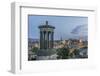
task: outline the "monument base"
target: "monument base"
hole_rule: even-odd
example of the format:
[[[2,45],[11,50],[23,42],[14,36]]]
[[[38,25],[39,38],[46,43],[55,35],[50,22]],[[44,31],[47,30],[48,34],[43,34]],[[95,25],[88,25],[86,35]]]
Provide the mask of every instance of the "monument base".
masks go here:
[[[53,60],[57,59],[57,54],[55,49],[40,49],[37,53],[36,61],[37,60]]]

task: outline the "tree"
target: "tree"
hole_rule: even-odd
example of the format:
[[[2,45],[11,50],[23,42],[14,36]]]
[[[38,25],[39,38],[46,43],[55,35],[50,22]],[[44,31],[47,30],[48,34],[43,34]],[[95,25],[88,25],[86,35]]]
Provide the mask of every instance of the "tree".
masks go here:
[[[38,49],[39,48],[35,47],[33,49],[32,47],[32,51],[35,55],[37,53]]]
[[[79,50],[77,49],[75,49],[74,52],[75,55],[79,55]]]
[[[69,49],[64,47],[63,48],[59,48],[57,49],[57,53],[58,57],[56,58],[61,59],[68,59],[69,55],[68,56],[69,52]]]
[[[75,58],[79,58],[80,57],[79,54],[79,49],[75,49],[73,53],[74,53],[75,57]]]

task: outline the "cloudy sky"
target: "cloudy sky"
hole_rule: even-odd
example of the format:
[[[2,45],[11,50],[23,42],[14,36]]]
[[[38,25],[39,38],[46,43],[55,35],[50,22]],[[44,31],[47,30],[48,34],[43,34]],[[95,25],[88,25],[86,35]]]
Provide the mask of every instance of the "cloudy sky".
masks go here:
[[[39,39],[39,30],[38,26],[46,24],[45,23],[45,21],[48,21],[48,24],[54,26],[55,26],[54,35],[54,39],[57,40],[62,39],[60,38],[64,39],[68,39],[73,38],[71,39],[79,38],[80,36],[80,35],[84,37],[82,38],[87,37],[88,27],[88,19],[87,17],[73,16],[50,16],[36,15],[29,15],[28,18],[29,23],[28,21],[29,25],[28,23],[28,38]]]

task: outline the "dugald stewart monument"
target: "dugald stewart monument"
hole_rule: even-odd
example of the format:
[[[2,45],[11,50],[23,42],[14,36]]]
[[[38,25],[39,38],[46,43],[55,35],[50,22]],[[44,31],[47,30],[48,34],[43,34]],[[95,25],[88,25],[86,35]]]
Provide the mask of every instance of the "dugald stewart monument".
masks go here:
[[[28,61],[39,60],[52,60],[69,59],[73,59],[88,58],[88,18],[86,17],[70,16],[54,16],[38,15],[31,15],[29,16],[28,33]]]

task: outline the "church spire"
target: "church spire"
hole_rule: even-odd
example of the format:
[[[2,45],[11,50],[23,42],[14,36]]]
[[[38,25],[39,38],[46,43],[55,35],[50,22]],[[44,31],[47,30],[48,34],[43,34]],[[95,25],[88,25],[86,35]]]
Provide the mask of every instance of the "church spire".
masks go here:
[[[60,39],[62,42],[62,35]]]
[[[48,25],[48,21],[46,21],[46,25]]]

